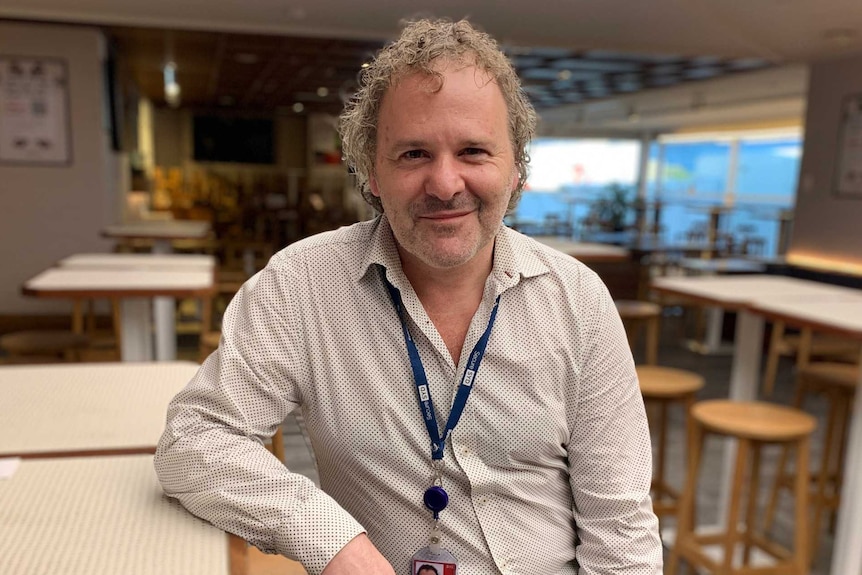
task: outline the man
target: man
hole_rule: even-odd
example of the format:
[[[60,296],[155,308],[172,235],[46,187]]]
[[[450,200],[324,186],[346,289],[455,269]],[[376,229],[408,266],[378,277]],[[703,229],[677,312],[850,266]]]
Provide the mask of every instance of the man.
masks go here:
[[[409,573],[412,560],[456,565],[458,575],[499,573],[653,575],[661,572],[661,546],[648,492],[651,472],[650,440],[631,355],[614,305],[601,281],[582,264],[502,226],[503,214],[515,206],[526,178],[526,148],[536,120],[511,66],[492,39],[464,22],[413,22],[366,70],[361,90],[342,116],[342,138],[348,163],[355,168],[364,197],[383,214],[374,220],[302,240],[277,254],[255,280],[238,293],[225,315],[222,344],[169,407],[168,425],[156,455],[156,468],[165,490],[194,513],[266,550],[298,559],[312,575]],[[286,469],[260,445],[297,406],[302,409],[319,467],[321,489]]]
[[[428,564],[424,564],[419,567],[415,575],[439,575],[438,570],[433,566]]]

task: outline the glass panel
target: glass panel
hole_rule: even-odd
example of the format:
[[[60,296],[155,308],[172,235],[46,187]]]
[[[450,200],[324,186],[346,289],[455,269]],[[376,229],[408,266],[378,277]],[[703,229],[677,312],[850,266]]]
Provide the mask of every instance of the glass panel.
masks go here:
[[[509,223],[529,234],[577,235],[582,223],[588,216],[592,202],[607,192],[609,185],[621,184],[634,198],[637,176],[640,142],[631,140],[583,139],[537,138],[531,144],[529,151],[531,159],[528,183],[520,202],[515,211],[506,219]]]

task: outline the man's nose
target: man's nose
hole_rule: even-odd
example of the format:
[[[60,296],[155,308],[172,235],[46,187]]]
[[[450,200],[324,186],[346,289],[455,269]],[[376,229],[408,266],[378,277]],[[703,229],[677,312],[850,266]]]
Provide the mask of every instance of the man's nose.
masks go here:
[[[426,193],[446,202],[459,193],[463,192],[466,188],[462,171],[463,165],[455,158],[448,156],[438,156],[429,167],[430,169],[426,183]]]

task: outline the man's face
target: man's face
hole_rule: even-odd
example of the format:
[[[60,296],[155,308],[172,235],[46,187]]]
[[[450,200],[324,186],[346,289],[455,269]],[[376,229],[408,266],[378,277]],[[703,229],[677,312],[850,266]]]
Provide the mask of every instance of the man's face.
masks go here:
[[[370,182],[372,193],[380,198],[393,230],[403,262],[436,268],[453,268],[468,263],[480,252],[489,258],[493,248],[492,240],[505,214],[508,202],[517,183],[517,174],[509,132],[506,103],[500,90],[487,74],[475,67],[442,62],[436,67],[443,75],[442,87],[435,91],[440,81],[422,74],[408,75],[388,90],[382,100],[378,121],[375,172]]]
[[[436,575],[433,569],[426,567],[422,568],[420,568],[420,569],[417,573],[417,575]]]

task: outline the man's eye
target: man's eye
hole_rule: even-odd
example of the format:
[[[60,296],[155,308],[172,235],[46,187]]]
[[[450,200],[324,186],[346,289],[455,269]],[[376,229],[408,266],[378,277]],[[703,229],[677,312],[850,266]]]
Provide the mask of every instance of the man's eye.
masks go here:
[[[475,155],[484,154],[485,152],[486,151],[480,148],[471,147],[469,148],[465,148],[462,153],[464,155]]]
[[[404,153],[403,157],[407,159],[418,159],[424,157],[424,152],[421,150],[411,150]]]

